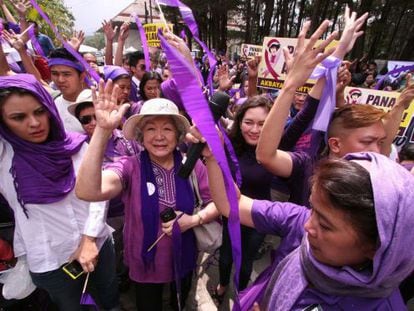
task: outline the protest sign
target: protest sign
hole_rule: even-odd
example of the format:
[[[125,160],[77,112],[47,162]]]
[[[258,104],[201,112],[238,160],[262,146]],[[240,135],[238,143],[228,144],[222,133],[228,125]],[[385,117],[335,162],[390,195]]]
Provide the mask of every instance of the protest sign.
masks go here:
[[[389,111],[395,104],[401,93],[382,91],[364,88],[346,87],[345,90],[345,100],[347,104],[368,104],[384,110]],[[407,110],[404,111],[399,130],[395,139],[394,143],[399,147],[403,146],[407,141],[414,142],[413,132],[414,126],[414,121],[413,117],[414,111],[414,101]]]
[[[410,61],[388,61],[387,67],[388,71],[388,72],[393,71],[400,68],[408,66],[414,66],[414,62]],[[400,75],[404,73],[404,71],[400,72],[399,72],[389,75],[389,78],[393,81],[399,77]]]
[[[146,24],[143,26],[144,28],[147,40],[148,46],[153,47],[161,47],[160,45],[160,41],[158,37],[158,29],[165,29],[165,24],[163,23],[153,23],[151,24]],[[172,24],[168,24],[168,28],[172,31],[173,30],[173,26]]]
[[[262,58],[259,66],[259,70],[257,86],[259,87],[273,89],[282,89],[286,76],[287,71],[286,64],[282,50],[285,46],[292,54],[296,47],[298,40],[297,38],[285,38],[265,37],[264,40],[262,50]],[[304,87],[310,89],[315,82],[315,80],[308,80]],[[327,48],[335,47],[338,43],[338,41],[334,41],[329,44]],[[317,45],[324,40],[319,40],[316,44]]]
[[[255,57],[256,56],[260,56],[262,53],[262,46],[247,44],[242,44],[241,47],[241,57],[245,59],[251,59]]]

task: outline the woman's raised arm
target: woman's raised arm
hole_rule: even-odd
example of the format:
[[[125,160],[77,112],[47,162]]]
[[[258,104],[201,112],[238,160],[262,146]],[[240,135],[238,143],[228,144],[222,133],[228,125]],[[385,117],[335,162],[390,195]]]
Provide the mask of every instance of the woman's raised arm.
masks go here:
[[[102,166],[103,158],[107,143],[112,134],[112,131],[117,127],[129,104],[124,104],[117,110],[117,101],[119,90],[118,86],[113,87],[111,79],[105,84],[102,79],[99,84],[99,96],[93,88],[93,99],[97,124],[89,145],[87,150],[83,158],[77,177],[75,190],[77,196],[81,199],[89,201],[101,201],[108,200],[117,196],[122,190],[122,184],[119,176],[110,170],[106,171],[102,171]]]

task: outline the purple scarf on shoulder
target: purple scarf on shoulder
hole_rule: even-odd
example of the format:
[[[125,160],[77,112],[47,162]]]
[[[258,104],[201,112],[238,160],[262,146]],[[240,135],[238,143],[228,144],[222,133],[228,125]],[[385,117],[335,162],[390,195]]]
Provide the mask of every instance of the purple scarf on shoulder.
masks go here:
[[[25,204],[45,204],[57,202],[61,200],[74,188],[75,182],[75,174],[71,157],[79,151],[83,143],[87,139],[85,135],[65,132],[62,122],[59,116],[54,102],[52,98],[39,82],[32,75],[26,74],[21,74],[13,76],[4,76],[0,77],[0,88],[20,88],[28,91],[49,111],[50,131],[48,139],[43,143],[32,143],[24,140],[18,137],[5,126],[3,122],[0,122],[0,135],[12,146],[14,153],[10,171],[13,177],[15,187],[19,201],[26,213]]]
[[[398,287],[401,282],[412,272],[414,265],[414,249],[409,246],[412,239],[412,225],[414,221],[414,211],[412,204],[414,197],[414,179],[410,173],[396,163],[382,155],[374,153],[355,153],[344,156],[348,160],[367,160],[371,162],[369,169],[374,196],[376,218],[380,242],[372,263],[372,269],[357,271],[347,266],[339,268],[325,265],[314,258],[310,250],[308,240],[305,234],[300,246],[287,256],[275,267],[271,270],[267,269],[264,276],[259,277],[256,285],[246,292],[246,297],[242,297],[242,310],[249,310],[254,301],[261,300],[261,310],[291,310],[294,306],[296,301],[309,285],[308,280],[312,280],[312,286],[320,292],[327,295],[372,298],[385,298],[390,296]],[[259,299],[263,294],[263,300]]]
[[[147,150],[143,150],[140,155],[141,181],[141,214],[144,230],[143,243],[141,251],[141,256],[145,265],[152,269],[153,267],[157,246],[156,246],[149,252],[146,251],[154,242],[157,238],[159,228],[160,216],[158,189],[153,170],[153,167]],[[180,235],[173,235],[174,258],[182,258],[183,262],[178,263],[179,267],[175,274],[183,277],[190,269],[194,268],[196,256],[195,237],[192,230],[188,230]],[[182,157],[179,151],[175,150],[173,154],[174,158],[174,176],[176,200],[175,210],[191,215],[193,214],[195,203],[193,191],[188,179],[183,179],[176,174],[181,163]],[[155,188],[154,194],[149,195],[148,185],[150,182]]]

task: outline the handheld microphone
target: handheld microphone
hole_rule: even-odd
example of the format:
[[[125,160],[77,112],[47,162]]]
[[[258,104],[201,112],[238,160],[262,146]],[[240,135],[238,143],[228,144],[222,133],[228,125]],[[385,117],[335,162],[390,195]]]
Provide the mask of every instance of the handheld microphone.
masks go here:
[[[177,174],[183,178],[188,178],[190,175],[197,161],[200,157],[202,151],[205,146],[205,143],[196,143],[189,146],[187,153],[182,162]],[[212,113],[215,124],[226,113],[229,103],[230,97],[224,92],[219,91],[214,93],[212,97],[209,102],[209,107]]]

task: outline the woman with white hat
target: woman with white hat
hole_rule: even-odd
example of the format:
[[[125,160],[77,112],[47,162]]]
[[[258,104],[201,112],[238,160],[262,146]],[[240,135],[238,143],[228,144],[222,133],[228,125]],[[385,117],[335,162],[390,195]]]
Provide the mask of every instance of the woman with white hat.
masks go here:
[[[95,113],[97,121],[97,125],[79,172],[79,177],[76,187],[77,195],[84,200],[96,201],[107,200],[121,194],[125,205],[125,226],[124,230],[125,260],[130,270],[130,278],[135,282],[137,310],[162,310],[162,296],[163,286],[174,281],[181,281],[180,305],[184,304],[190,287],[192,272],[195,267],[197,252],[194,234],[191,228],[214,219],[218,213],[210,198],[206,173],[204,165],[199,161],[194,170],[197,177],[201,196],[206,206],[198,214],[192,214],[195,204],[193,190],[189,181],[178,177],[176,173],[182,160],[182,156],[177,147],[190,125],[187,119],[179,114],[177,106],[169,100],[158,98],[146,101],[139,114],[129,118],[124,125],[123,130],[126,139],[138,139],[145,148],[139,156],[125,157],[110,165],[102,173],[101,166],[106,145],[113,129],[117,127],[128,105],[122,105],[117,111],[116,102],[118,88],[109,81],[106,86],[101,82],[99,88],[99,95],[94,96]],[[171,207],[177,215],[176,221],[160,222],[160,213]],[[173,285],[172,308],[177,309],[176,291]],[[152,248],[150,247],[164,231],[167,235]]]

